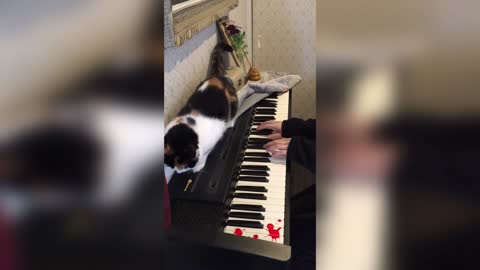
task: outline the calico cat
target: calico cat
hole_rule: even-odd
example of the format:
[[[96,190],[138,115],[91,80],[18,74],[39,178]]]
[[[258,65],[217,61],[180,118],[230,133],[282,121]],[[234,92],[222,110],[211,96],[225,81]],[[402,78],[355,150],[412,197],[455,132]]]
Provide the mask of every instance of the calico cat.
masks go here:
[[[185,105],[178,114],[166,127],[164,141],[164,161],[166,165],[172,168],[179,173],[190,170],[197,172],[201,170],[204,166],[209,153],[220,139],[227,128],[233,126],[233,120],[237,112],[238,106],[238,100],[236,91],[231,81],[227,78],[223,76],[225,70],[222,59],[224,52],[233,50],[229,45],[219,43],[212,54],[211,76],[200,83]]]

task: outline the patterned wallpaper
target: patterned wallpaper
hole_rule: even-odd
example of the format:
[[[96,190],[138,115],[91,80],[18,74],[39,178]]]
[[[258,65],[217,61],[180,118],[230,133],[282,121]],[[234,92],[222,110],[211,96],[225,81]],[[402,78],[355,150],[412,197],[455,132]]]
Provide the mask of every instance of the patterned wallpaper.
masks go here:
[[[292,115],[297,117],[306,118],[315,118],[316,112],[316,90],[315,86],[316,82],[316,52],[315,48],[316,36],[316,0],[305,0],[301,1],[291,0],[253,0],[253,51],[254,65],[258,66],[261,70],[270,70],[290,72],[298,74],[304,78],[304,81],[294,88],[292,100]]]
[[[195,88],[207,75],[209,61],[211,52],[217,43],[216,26],[212,25],[200,33],[191,40],[179,47],[173,47],[165,50],[164,59],[164,75],[165,98],[164,102],[165,120],[167,124],[178,112],[184,104]]]
[[[169,48],[165,50],[164,59],[165,79],[165,99],[164,104],[165,118],[166,124],[175,116],[199,83],[206,78],[211,53],[217,42],[217,32],[216,27],[213,23],[212,25],[181,46]],[[251,0],[239,0],[239,6],[230,12],[230,18],[247,29],[247,21],[249,20],[250,10],[249,5]]]

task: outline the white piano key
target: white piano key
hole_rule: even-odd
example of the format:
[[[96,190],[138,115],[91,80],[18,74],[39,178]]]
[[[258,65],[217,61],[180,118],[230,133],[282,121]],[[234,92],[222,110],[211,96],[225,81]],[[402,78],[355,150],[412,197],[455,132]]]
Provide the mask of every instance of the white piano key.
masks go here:
[[[269,235],[267,230],[265,228],[265,233],[263,233],[257,232],[259,233],[246,232],[242,231],[242,236],[239,237],[244,237],[253,238],[262,241],[268,241],[280,244],[284,244],[284,238],[283,234],[280,234],[279,238],[274,239],[270,236]],[[229,229],[224,232],[226,233],[235,235],[235,229],[237,228],[232,227],[232,229]],[[282,228],[280,231],[281,231],[284,229]]]
[[[272,224],[276,227],[283,227],[282,224],[279,223],[278,220],[283,220],[280,215],[280,217],[271,217],[267,218],[264,220],[256,220],[263,224],[264,228],[267,228],[267,224]],[[247,219],[241,218],[230,217],[226,220],[232,221],[234,220],[243,221],[256,221],[254,220]],[[229,227],[231,227],[230,225]]]
[[[226,233],[237,235],[237,230],[241,230],[242,237],[249,237],[254,238],[254,235],[257,235],[259,240],[271,241],[282,244],[284,243],[284,227],[280,224],[273,223],[272,233],[270,236],[270,232],[266,225],[269,223],[265,223],[263,229],[249,228],[231,226],[227,226],[224,231]]]
[[[283,177],[284,178],[286,174],[276,169],[274,170],[271,169],[267,171],[270,174],[267,176],[253,176],[247,175],[242,172],[241,174],[240,172],[240,177],[250,177],[265,178],[270,181],[268,182],[277,181],[284,181]],[[241,180],[241,178],[238,178],[238,180]],[[242,181],[244,181],[243,179]]]
[[[243,199],[245,198],[233,198],[232,200],[232,204],[251,204],[268,206],[269,205],[279,205],[283,206],[285,204],[285,200],[283,199],[272,198],[265,200]]]
[[[248,228],[232,226],[226,226],[224,232],[234,233],[236,228],[238,228],[242,229],[242,233],[253,234],[263,235],[268,236],[269,234],[269,232],[267,228],[266,227],[267,224],[264,224],[264,228]],[[274,224],[274,229],[278,229],[280,227],[279,233],[283,236],[284,234],[284,229],[283,222],[278,222]]]
[[[266,183],[272,184],[276,184],[273,186],[278,186],[278,182],[279,183],[284,181],[280,178],[285,178],[281,175],[269,175],[271,176],[261,177],[256,177],[257,178],[261,178],[263,182],[259,181],[250,181],[245,177],[250,177],[248,176],[240,176],[240,178],[234,179],[240,182],[240,181],[243,183],[238,183],[238,185],[247,185],[244,183],[258,183],[263,184],[261,183],[268,184]],[[267,182],[264,181],[266,178]],[[255,179],[255,177],[253,177],[251,178]]]
[[[286,193],[285,189],[286,181],[286,166],[285,158],[274,158],[270,157],[268,162],[261,162],[245,161],[241,163],[242,166],[249,165],[256,165],[267,166],[269,176],[265,176],[270,182],[261,182],[237,181],[235,186],[252,186],[265,187],[268,191],[262,193],[268,198],[265,200],[258,200],[235,198],[232,199],[231,204],[261,205],[265,208],[265,212],[259,212],[243,210],[230,210],[237,212],[262,213],[265,217],[265,220],[258,220],[264,225],[264,229],[243,228],[228,226],[224,229],[226,233],[235,234],[235,229],[242,229],[242,237],[252,237],[256,235],[257,239],[271,241],[272,239],[267,228],[267,224],[272,223],[275,229],[282,227],[279,231],[280,237],[272,242],[284,243],[283,232],[283,223],[285,215],[285,201]],[[256,113],[255,116],[260,117],[265,116],[269,117],[273,116],[275,120],[280,121],[288,119],[288,109],[289,103],[288,94],[282,94],[275,98],[267,98],[266,101],[276,101],[276,107],[259,106],[258,109],[275,109],[277,112],[268,114],[262,113]],[[252,149],[247,147],[246,151],[254,153],[267,153],[266,149]],[[266,135],[256,135],[250,134],[247,139],[254,138],[268,139]],[[227,220],[254,220],[252,219],[232,218]],[[256,131],[257,125],[252,125],[250,132]],[[260,192],[238,191],[244,193],[258,193]],[[247,175],[239,174],[242,176],[249,176]]]
[[[266,171],[270,175],[266,176],[261,176],[249,175],[245,173],[243,173],[243,169],[241,173],[240,171],[240,176],[249,177],[264,177],[268,178],[275,177],[283,177],[285,176],[284,172],[282,175],[282,172],[275,170]],[[244,170],[245,172],[247,171],[245,170]]]
[[[285,197],[285,191],[275,192],[274,192],[271,190],[269,190],[269,192],[260,193],[260,192],[242,191],[237,191],[235,192],[241,193],[258,194],[262,194],[266,196],[267,198],[267,200],[271,198],[280,199],[284,199]]]
[[[268,188],[266,186],[267,191],[266,193],[270,194],[274,193],[276,194],[285,193],[285,189],[284,186],[280,187],[273,186]],[[237,184],[236,186],[253,186],[251,185],[241,185]],[[238,190],[238,192],[246,192],[248,191]],[[254,193],[258,193],[260,192],[256,192]]]
[[[260,187],[265,187],[266,189],[273,188],[285,188],[285,182],[280,182],[282,181],[263,183],[257,182],[239,181],[238,180],[237,185],[245,186],[248,184],[249,186]]]
[[[256,205],[260,205],[264,207],[265,209],[269,209],[271,211],[280,211],[284,210],[285,200],[277,200],[276,202],[272,202],[272,200],[268,201],[262,200],[248,200],[236,198],[232,198],[231,204],[239,204]]]
[[[284,210],[284,205],[262,205],[265,209],[265,211],[264,212],[254,211],[244,211],[247,212],[266,213],[277,213],[280,215],[278,216],[285,215],[280,213],[284,213],[285,209]],[[259,204],[253,204],[243,203],[241,204],[254,205],[261,205]],[[241,211],[243,210],[238,210],[232,209],[229,211]],[[233,204],[235,204],[234,202]]]
[[[271,188],[285,188],[285,182],[278,181],[268,182],[259,182],[243,181],[239,181],[238,180],[237,185],[242,185],[257,186],[264,187],[268,189]]]
[[[251,213],[260,214],[264,216],[264,218],[263,220],[257,220],[262,222],[265,220],[274,220],[283,219],[284,215],[284,213],[282,212],[248,212]],[[238,218],[241,219],[252,220],[256,220],[258,219],[252,219],[242,218]],[[239,212],[241,211],[233,210],[231,211],[234,212]],[[234,219],[233,218],[233,217],[229,217],[228,220]],[[247,212],[246,210],[245,212]]]
[[[243,165],[256,165],[267,166],[271,166],[271,168],[280,170],[280,165],[283,165],[278,163],[281,161],[286,159],[281,158],[283,159],[273,158],[271,157],[269,162],[261,162],[249,160],[245,160],[240,164]],[[272,160],[275,161],[273,164]],[[259,163],[264,163],[262,164],[257,164]]]
[[[265,208],[265,211],[258,211],[244,210],[230,209],[230,211],[242,212],[255,213],[267,213],[276,214],[274,215],[279,216],[284,215],[285,209],[277,209]]]

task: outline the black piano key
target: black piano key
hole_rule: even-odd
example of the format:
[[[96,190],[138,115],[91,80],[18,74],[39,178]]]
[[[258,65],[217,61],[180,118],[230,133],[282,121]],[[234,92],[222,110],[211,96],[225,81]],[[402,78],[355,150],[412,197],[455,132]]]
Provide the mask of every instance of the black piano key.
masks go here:
[[[269,182],[268,178],[266,177],[262,177],[246,176],[239,176],[238,179],[238,181],[256,182],[262,182],[266,183]]]
[[[249,137],[248,142],[256,143],[260,143],[265,144],[271,141],[270,139],[266,138],[250,138]]]
[[[250,130],[250,132],[258,132],[267,131],[272,132],[272,130],[270,129],[264,129],[260,130],[256,128],[258,128],[258,126],[252,126]],[[268,134],[270,134],[269,132]]]
[[[264,150],[263,144],[248,144],[247,147],[247,151],[248,149],[257,150],[262,150],[262,149]]]
[[[244,156],[247,157],[271,157],[271,154],[267,152],[263,153],[264,152],[245,152]]]
[[[261,212],[265,212],[265,208],[261,205],[257,205],[241,204],[232,204],[230,207],[230,209],[237,210],[252,211]]]
[[[233,196],[235,198],[249,199],[256,200],[266,200],[267,198],[264,194],[250,193],[241,193],[235,192]]]
[[[251,135],[268,135],[272,134],[272,130],[264,129],[266,130],[253,130],[251,131]]]
[[[278,110],[275,108],[262,108],[261,106],[256,108],[255,107],[255,112],[260,111],[276,112]],[[276,102],[275,100],[274,102]]]
[[[268,116],[277,115],[277,110],[275,109],[267,109],[259,108],[261,109],[256,109],[255,112],[255,116]]]
[[[263,165],[242,165],[241,168],[242,169],[258,170],[262,170],[267,171],[271,169],[267,166]]]
[[[254,116],[254,121],[258,121],[262,122],[271,120],[275,120],[275,117],[273,116]]]
[[[258,107],[267,108],[275,108],[277,107],[277,103],[273,102],[262,102],[258,104]]]
[[[228,220],[226,224],[228,226],[238,227],[253,228],[257,228],[261,229],[263,228],[263,224],[261,222],[255,221],[237,220]]]
[[[260,114],[264,115],[262,114],[271,115],[276,115],[277,110],[275,109],[256,109],[255,114]]]
[[[257,126],[266,121],[255,121],[251,124],[255,126],[256,125]]]
[[[259,105],[267,103],[276,103],[279,101],[275,99],[269,99],[271,100],[265,99],[263,100],[262,100],[259,102],[258,103]]]
[[[228,217],[238,218],[247,219],[259,220],[263,220],[266,218],[261,213],[257,213],[241,212],[230,212],[228,215]]]
[[[249,142],[248,141],[247,146],[251,146],[249,145],[254,146],[262,146],[266,143],[256,142]]]
[[[251,146],[252,147],[263,147],[265,144],[264,143],[250,142],[248,143],[247,144],[247,148]]]
[[[237,186],[236,185],[235,190],[240,191],[260,192],[268,192],[268,191],[265,187],[257,186]]]
[[[273,109],[277,108],[277,105],[275,104],[265,104],[262,106],[260,106],[262,110],[263,109]]]
[[[264,163],[270,163],[270,159],[268,158],[252,157],[245,157],[243,161],[253,162]]]
[[[272,101],[277,102],[277,99],[275,98],[272,99],[266,98],[258,102],[260,103],[264,102],[268,102]]]
[[[246,170],[241,170],[240,173],[240,175],[258,176],[269,176],[269,173],[265,171]]]

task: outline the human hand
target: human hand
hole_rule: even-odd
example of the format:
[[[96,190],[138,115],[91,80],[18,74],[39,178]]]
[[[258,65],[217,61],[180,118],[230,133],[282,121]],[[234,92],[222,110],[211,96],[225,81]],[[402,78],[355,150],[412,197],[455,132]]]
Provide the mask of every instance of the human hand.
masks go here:
[[[281,121],[269,120],[271,121],[266,121],[261,123],[257,128],[257,130],[259,130],[268,129],[273,130],[274,133],[280,133],[281,135],[282,127],[282,121]]]
[[[273,140],[263,146],[266,150],[267,152],[271,153],[272,157],[285,157],[287,153],[288,147],[291,139],[289,138],[283,138],[279,139]]]
[[[385,142],[378,140],[368,133],[368,129],[352,125],[335,133],[336,137],[329,146],[325,148],[320,157],[321,170],[326,174],[338,177],[337,179],[359,179],[362,181],[375,181],[385,179],[391,171],[398,157],[398,148],[395,144]]]
[[[271,140],[275,140],[283,138],[282,137],[280,133],[274,133],[267,136],[267,138]]]

